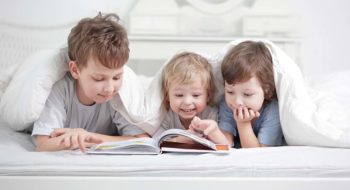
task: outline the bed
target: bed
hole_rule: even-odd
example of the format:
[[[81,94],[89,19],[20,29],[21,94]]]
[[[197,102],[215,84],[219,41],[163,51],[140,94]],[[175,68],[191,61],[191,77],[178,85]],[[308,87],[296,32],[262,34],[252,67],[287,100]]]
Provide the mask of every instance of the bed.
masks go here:
[[[1,17],[0,24],[0,105],[1,109],[0,134],[0,189],[36,189],[42,187],[53,189],[94,189],[98,188],[107,189],[125,188],[132,189],[181,189],[214,189],[224,188],[253,189],[348,189],[350,185],[350,142],[348,125],[349,119],[347,110],[337,121],[331,118],[335,115],[341,116],[338,111],[328,112],[329,108],[339,108],[339,103],[345,108],[350,106],[348,98],[350,94],[345,87],[350,81],[348,76],[350,71],[344,71],[337,73],[331,73],[327,76],[313,76],[305,79],[299,78],[300,73],[290,73],[288,69],[292,70],[296,68],[292,63],[287,69],[289,75],[280,75],[276,74],[279,88],[284,88],[284,80],[289,80],[292,87],[299,85],[313,88],[307,90],[307,94],[293,94],[293,98],[300,100],[304,95],[313,100],[314,105],[319,105],[311,109],[301,110],[303,114],[311,114],[310,117],[317,116],[309,121],[302,120],[294,111],[284,113],[284,128],[289,146],[246,149],[233,149],[229,155],[164,153],[159,155],[85,155],[77,151],[43,152],[34,152],[34,146],[30,134],[24,130],[24,126],[29,125],[36,116],[28,114],[37,102],[26,101],[30,98],[38,98],[37,94],[25,93],[16,90],[16,84],[28,83],[36,79],[30,72],[38,68],[31,65],[22,67],[42,54],[49,55],[64,44],[69,30],[80,17],[95,15],[93,14],[81,14],[71,18],[69,22],[58,21],[46,22],[43,27],[38,20],[31,23],[24,17],[9,18]],[[131,118],[140,113],[136,113],[132,106],[128,106],[128,100],[124,100],[126,107],[125,112],[132,113]],[[138,77],[144,82],[153,83],[148,77],[129,75],[129,77]],[[227,47],[223,47],[223,51],[211,56],[214,61],[226,51]],[[276,53],[276,62],[284,59],[283,53]],[[279,97],[290,97],[287,91],[280,91]],[[275,69],[282,72],[286,69],[283,65],[276,65]],[[58,70],[54,78],[59,78],[65,70]],[[51,59],[42,59],[36,64],[42,64]],[[272,44],[270,49],[280,51]],[[48,92],[49,86],[46,86],[43,91]],[[283,108],[291,105],[282,103]],[[38,89],[39,96],[45,96]],[[232,45],[239,41],[235,41],[227,44]],[[297,105],[302,105],[303,101],[299,101]],[[35,83],[30,88],[36,89]],[[133,83],[137,80],[128,80]],[[128,89],[132,91],[141,89]],[[144,88],[144,83],[139,85]],[[10,13],[5,11],[4,15]]]
[[[204,154],[186,154],[166,153],[159,155],[127,155],[121,156],[115,155],[111,156],[101,155],[84,155],[78,152],[65,151],[52,153],[44,152],[35,152],[30,135],[22,132],[16,132],[2,125],[0,129],[0,145],[1,149],[0,166],[0,189],[36,189],[38,185],[49,185],[51,189],[65,189],[75,187],[90,189],[101,186],[105,189],[112,189],[119,185],[123,188],[136,189],[144,188],[161,189],[168,187],[172,189],[186,188],[195,189],[209,189],[234,186],[244,189],[254,189],[258,187],[265,189],[275,188],[280,189],[311,188],[324,189],[332,188],[343,189],[349,188],[350,166],[350,149],[316,147],[306,146],[289,146],[258,149],[240,149],[234,150],[228,155]]]

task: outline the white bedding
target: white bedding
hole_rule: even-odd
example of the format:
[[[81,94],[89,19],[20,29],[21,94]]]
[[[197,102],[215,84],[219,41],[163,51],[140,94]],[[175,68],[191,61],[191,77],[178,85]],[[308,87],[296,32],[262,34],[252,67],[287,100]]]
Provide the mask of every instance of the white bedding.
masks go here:
[[[337,177],[346,178],[350,177],[350,149],[330,148],[299,146],[290,146],[259,149],[244,149],[234,150],[228,155],[202,154],[187,154],[167,153],[159,155],[127,155],[121,156],[115,155],[111,156],[105,155],[85,155],[78,152],[67,151],[55,152],[35,152],[30,135],[14,131],[0,124],[0,148],[1,152],[0,161],[0,176],[105,176],[138,177],[251,177]]]

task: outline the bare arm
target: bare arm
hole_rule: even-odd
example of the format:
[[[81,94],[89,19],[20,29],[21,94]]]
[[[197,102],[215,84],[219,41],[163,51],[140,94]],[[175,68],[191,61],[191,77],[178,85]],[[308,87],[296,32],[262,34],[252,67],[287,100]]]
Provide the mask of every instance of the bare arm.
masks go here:
[[[50,136],[42,135],[38,135],[36,138],[36,143],[37,145],[36,150],[39,151],[55,151],[71,149],[75,149],[79,148],[83,151],[85,151],[85,148],[90,147],[95,144],[103,142],[102,141],[97,135],[96,137],[94,133],[90,133],[83,129],[79,128],[72,129],[70,128],[58,128],[60,129],[55,129],[51,134]]]
[[[237,126],[240,136],[239,136],[242,148],[251,148],[258,147],[262,147],[266,146],[260,143],[255,135],[250,122],[248,123],[242,123],[238,124],[237,122]]]
[[[234,119],[235,119],[237,123],[237,127],[242,148],[264,147],[266,145],[260,144],[260,143],[254,133],[251,123],[252,119],[259,117],[260,113],[247,108],[237,108],[234,115]]]
[[[234,137],[233,136],[230,132],[222,131],[223,134],[226,138],[230,146],[232,147],[234,141]]]
[[[114,136],[104,135],[96,133],[92,133],[80,128],[73,129],[67,128],[56,129],[50,136],[37,136],[36,139],[37,146],[36,151],[55,151],[69,149],[75,149],[79,148],[83,153],[88,148],[95,144],[96,144],[108,141],[120,141],[129,139],[133,138],[144,137],[150,137],[146,133],[133,136]]]
[[[61,138],[58,137],[52,138],[50,136],[42,135],[38,135],[35,137],[36,143],[36,151],[57,151],[67,149],[67,147],[63,146],[65,145],[61,143]]]

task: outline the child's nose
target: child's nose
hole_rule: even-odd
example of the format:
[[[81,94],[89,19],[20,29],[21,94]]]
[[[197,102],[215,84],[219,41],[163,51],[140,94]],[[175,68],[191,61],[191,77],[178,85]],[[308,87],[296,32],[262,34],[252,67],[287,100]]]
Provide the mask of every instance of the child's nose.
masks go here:
[[[104,90],[103,88],[104,91],[109,93],[114,91],[114,88],[113,83],[109,82],[104,86]]]
[[[186,96],[184,99],[184,103],[187,104],[191,104],[192,102],[192,98],[190,96]]]
[[[243,106],[243,102],[241,98],[237,97],[234,99],[234,105],[235,103],[236,107],[239,107]]]

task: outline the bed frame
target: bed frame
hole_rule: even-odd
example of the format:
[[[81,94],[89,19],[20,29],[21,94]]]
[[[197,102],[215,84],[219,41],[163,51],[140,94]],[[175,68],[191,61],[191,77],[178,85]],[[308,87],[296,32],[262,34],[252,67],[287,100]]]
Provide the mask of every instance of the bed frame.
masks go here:
[[[207,190],[231,188],[249,190],[254,190],[259,189],[263,190],[278,189],[290,190],[301,189],[307,189],[328,190],[330,189],[345,190],[349,189],[350,182],[350,178],[278,178],[218,178],[214,177],[208,178],[201,178],[197,177],[187,178],[137,177],[81,177],[73,177],[59,176],[55,177],[37,176],[34,177],[30,176],[15,177],[11,176],[7,176],[3,177],[0,177],[0,189],[18,189],[35,190],[41,187],[48,188],[52,190],[73,189],[78,189],[91,190],[102,189],[106,190],[125,189],[135,190],[144,189],[162,190],[166,189],[171,190],[176,189]]]

